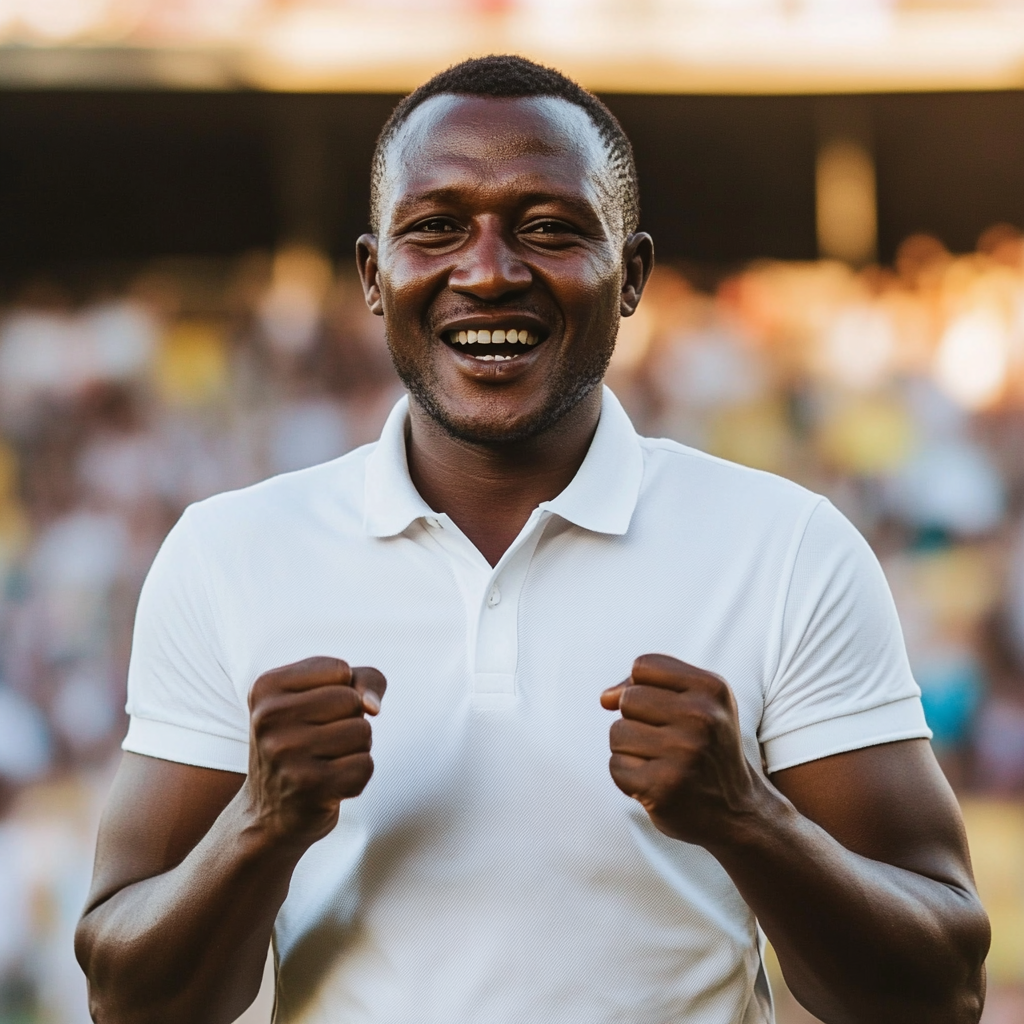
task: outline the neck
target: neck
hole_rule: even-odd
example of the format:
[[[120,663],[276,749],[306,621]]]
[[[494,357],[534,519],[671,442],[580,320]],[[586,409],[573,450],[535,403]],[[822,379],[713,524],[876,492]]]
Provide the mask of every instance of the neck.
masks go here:
[[[534,509],[541,503],[555,498],[572,480],[586,456],[600,416],[602,389],[598,387],[548,431],[528,440],[509,444],[478,444],[454,438],[436,423],[415,400],[411,400],[407,450],[410,474],[415,487],[433,510],[448,514],[493,567],[522,530]]]

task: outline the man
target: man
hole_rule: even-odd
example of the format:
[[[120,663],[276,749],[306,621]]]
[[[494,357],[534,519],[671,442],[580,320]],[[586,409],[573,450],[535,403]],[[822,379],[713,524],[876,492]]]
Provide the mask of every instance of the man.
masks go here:
[[[412,397],[394,410],[376,447],[192,507],[165,542],[140,601],[130,681],[131,727],[99,839],[95,883],[77,938],[97,1022],[227,1024],[253,1000],[273,933],[279,1023],[330,1024],[613,1024],[758,1024],[772,1020],[758,922],[772,941],[796,996],[826,1022],[965,1024],[979,1019],[988,924],[976,898],[957,805],[934,761],[885,580],[863,541],[825,501],[785,481],[715,460],[670,442],[639,440],[612,394],[600,388],[621,316],[634,313],[653,263],[652,239],[637,230],[637,188],[630,147],[613,116],[593,97],[557,73],[515,57],[488,57],[451,68],[402,102],[383,131],[373,166],[373,231],[356,246],[368,305],[384,319],[393,359]]]

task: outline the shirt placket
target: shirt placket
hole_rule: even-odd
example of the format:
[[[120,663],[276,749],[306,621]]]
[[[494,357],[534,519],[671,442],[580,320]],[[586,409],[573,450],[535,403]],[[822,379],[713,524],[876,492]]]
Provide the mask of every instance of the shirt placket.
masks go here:
[[[533,556],[550,513],[537,509],[531,516],[514,542],[496,566],[492,568],[468,539],[446,515],[438,515],[427,519],[428,530],[433,539],[446,551],[464,600],[467,617],[467,656],[472,695],[477,700],[485,702],[501,702],[515,697],[519,641],[518,620],[521,596]]]

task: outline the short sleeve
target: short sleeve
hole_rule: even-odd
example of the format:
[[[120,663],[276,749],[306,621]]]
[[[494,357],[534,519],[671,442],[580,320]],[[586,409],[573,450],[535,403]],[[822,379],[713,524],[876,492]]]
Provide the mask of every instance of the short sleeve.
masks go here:
[[[211,584],[199,544],[193,508],[187,509],[160,549],[143,586],[137,610],[128,678],[129,731],[122,747],[126,751],[198,766],[245,773],[248,761],[248,711],[246,701],[235,691],[220,644],[222,635],[211,596]]]
[[[916,684],[912,676],[893,599],[879,563],[860,533],[824,498],[810,514],[796,552],[785,593],[779,664],[767,691],[759,736],[769,772],[850,750],[904,739],[930,738]]]

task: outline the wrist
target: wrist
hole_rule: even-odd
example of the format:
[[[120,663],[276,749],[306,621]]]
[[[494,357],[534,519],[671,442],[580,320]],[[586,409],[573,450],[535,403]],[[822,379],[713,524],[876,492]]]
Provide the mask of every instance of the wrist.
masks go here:
[[[793,804],[767,781],[751,769],[751,783],[747,798],[724,817],[721,834],[705,846],[719,861],[724,861],[737,854],[770,850],[786,842],[800,816]]]
[[[228,809],[234,818],[232,830],[245,852],[257,859],[277,857],[286,862],[297,862],[317,837],[307,837],[302,830],[288,826],[280,814],[268,810],[246,780]]]

